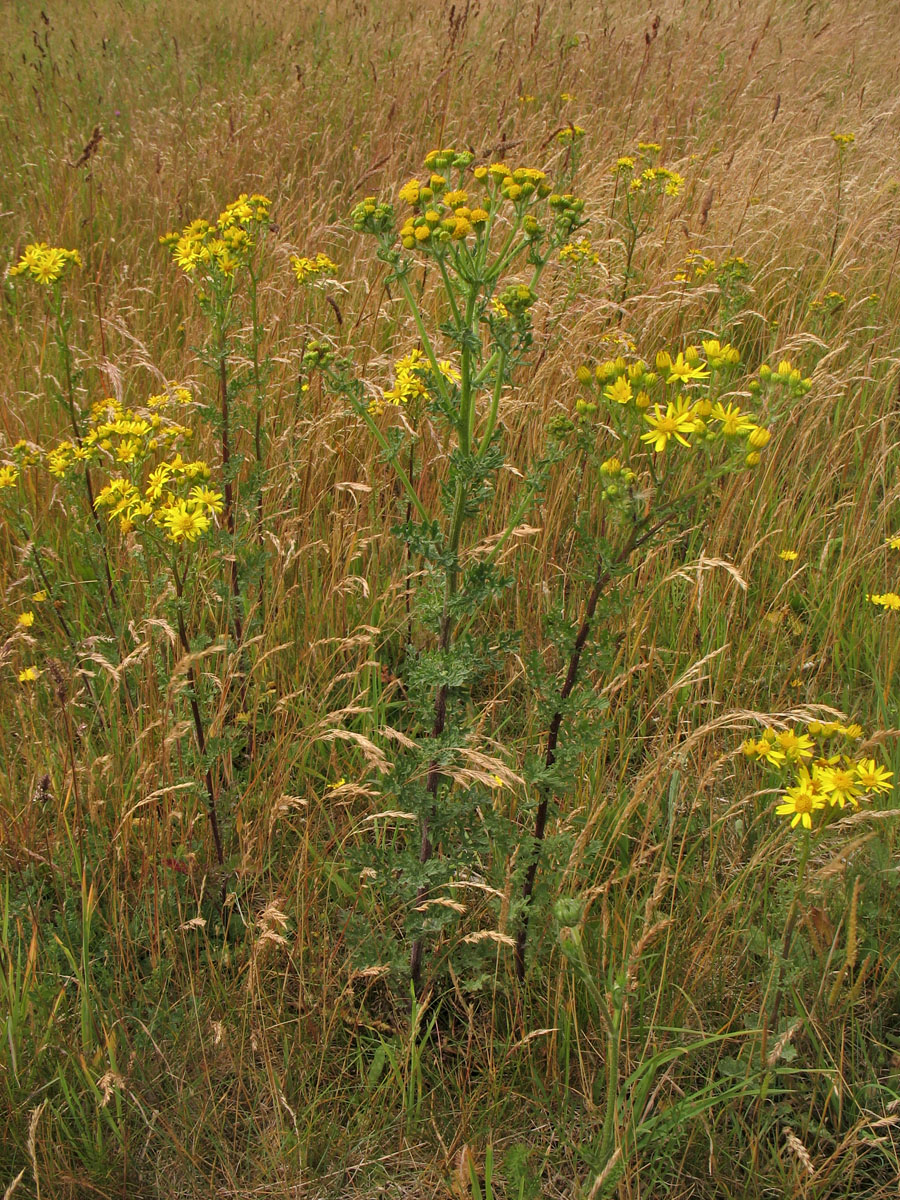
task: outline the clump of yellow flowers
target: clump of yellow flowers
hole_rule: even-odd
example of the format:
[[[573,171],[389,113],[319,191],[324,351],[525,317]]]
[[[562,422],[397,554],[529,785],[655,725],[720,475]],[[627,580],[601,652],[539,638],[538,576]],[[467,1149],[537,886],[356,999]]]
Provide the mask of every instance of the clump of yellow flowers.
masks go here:
[[[663,194],[672,197],[679,195],[685,183],[683,176],[676,172],[653,161],[662,148],[658,143],[639,142],[636,154],[620,156],[613,165],[612,170],[621,180],[630,194],[642,193]]]
[[[28,245],[17,263],[10,268],[9,275],[14,276],[26,275],[42,285],[48,286],[61,280],[69,267],[73,265],[80,267],[83,265],[78,251],[49,246],[45,241]]]
[[[889,591],[881,594],[867,594],[866,599],[871,603],[886,610],[900,610],[900,595],[894,592]],[[896,534],[886,539],[886,543],[891,549],[900,550],[900,534]]]
[[[94,498],[95,508],[126,533],[138,527],[147,532],[161,531],[170,542],[192,542],[208,531],[213,517],[222,511],[223,495],[205,485],[211,470],[204,460],[186,460],[179,449],[191,435],[190,428],[173,418],[172,411],[182,410],[192,399],[186,388],[174,387],[168,392],[150,396],[142,409],[125,408],[112,397],[92,405],[90,424],[79,441],[61,440],[40,457],[46,470],[57,480],[67,481],[76,470],[90,466],[108,477]]]
[[[675,352],[659,351],[652,369],[642,358],[627,359],[624,355],[598,363],[594,368],[584,363],[576,370],[576,378],[591,395],[576,400],[576,414],[584,419],[596,415],[601,405],[615,414],[614,421],[620,425],[627,412],[641,419],[638,440],[658,455],[678,445],[688,448],[707,448],[724,441],[730,449],[744,454],[746,465],[755,466],[760,460],[760,452],[772,438],[770,430],[756,421],[756,416],[725,396],[729,374],[741,363],[737,348],[713,338]]]
[[[322,277],[330,275],[337,271],[337,265],[326,255],[320,252],[313,258],[294,255],[290,259],[290,263],[298,283],[305,284]]]
[[[740,748],[746,758],[767,764],[782,773],[790,772],[794,780],[785,787],[775,812],[791,818],[791,826],[811,830],[817,813],[822,813],[823,824],[837,810],[849,805],[855,809],[864,798],[892,791],[892,773],[873,757],[853,755],[848,748],[863,739],[863,730],[858,724],[852,723],[810,721],[804,725],[780,730],[765,728],[758,739],[747,739]]]
[[[160,236],[160,243],[169,248],[176,263],[188,276],[198,272],[210,276],[230,280],[238,268],[247,262],[256,244],[260,231],[268,227],[271,200],[260,194],[249,195],[242,193],[235,201],[227,205],[214,224],[202,218],[194,220],[179,232],[170,232]]]
[[[474,156],[471,152],[445,149],[431,151],[424,160],[429,177],[411,179],[399,189],[398,196],[411,210],[397,233],[403,249],[437,253],[450,243],[471,244],[471,255],[483,261],[494,223],[506,207],[528,241],[537,244],[549,233],[545,223],[529,211],[536,201],[545,200],[552,213],[558,230],[572,231],[583,224],[584,201],[570,194],[555,193],[546,173],[534,167],[511,167],[504,162],[473,166]],[[383,234],[393,228],[393,206],[367,196],[350,214],[355,230]]]
[[[367,407],[371,415],[379,415],[384,412],[386,406],[396,406],[407,405],[416,399],[429,400],[430,396],[426,381],[431,369],[427,358],[419,348],[413,348],[410,353],[397,360],[394,366],[394,382],[392,387],[383,390],[380,397],[372,400]],[[461,382],[461,375],[448,360],[440,359],[438,363],[439,372],[443,378],[455,383]]]

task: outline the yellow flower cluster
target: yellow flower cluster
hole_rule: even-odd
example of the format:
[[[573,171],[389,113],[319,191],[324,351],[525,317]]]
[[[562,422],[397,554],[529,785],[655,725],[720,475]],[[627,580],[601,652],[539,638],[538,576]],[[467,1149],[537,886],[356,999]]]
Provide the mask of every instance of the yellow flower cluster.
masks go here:
[[[618,158],[611,168],[613,173],[619,175],[626,184],[630,193],[640,193],[663,194],[673,197],[678,195],[684,186],[685,180],[680,174],[668,168],[653,164],[651,160],[662,150],[658,143],[640,142],[637,155],[625,155]]]
[[[79,251],[50,246],[44,242],[29,244],[16,265],[12,266],[9,272],[11,276],[28,275],[40,284],[47,286],[60,280],[68,267],[72,264],[79,266],[83,266]]]
[[[210,528],[210,516],[222,511],[224,497],[201,482],[210,476],[210,468],[204,460],[185,460],[177,446],[190,436],[191,428],[172,418],[168,409],[181,409],[192,400],[189,392],[183,387],[173,387],[168,393],[150,396],[142,409],[124,408],[115,398],[96,402],[91,408],[91,422],[80,441],[62,440],[43,455],[35,456],[56,479],[65,480],[73,469],[91,466],[107,474],[107,481],[94,497],[97,510],[105,512],[109,521],[118,521],[121,532],[128,532],[139,525],[161,529],[172,542],[193,541]],[[156,461],[160,453],[169,457]]]
[[[673,278],[675,282],[699,282],[706,279],[716,271],[716,262],[711,258],[707,257],[698,251],[692,250],[685,256],[683,268],[676,272]]]
[[[535,201],[546,200],[554,211],[558,226],[575,230],[581,223],[582,201],[573,196],[554,194],[545,171],[529,167],[512,168],[502,161],[474,167],[468,186],[463,186],[474,158],[470,153],[446,149],[429,152],[424,163],[431,173],[426,180],[412,179],[399,189],[399,198],[413,210],[399,230],[400,242],[406,250],[423,249],[473,237],[480,239],[489,231],[494,215],[505,200],[512,204],[528,240],[536,240],[543,232],[534,214],[527,211]],[[563,131],[571,140],[584,134],[578,126]],[[458,174],[455,185],[449,177],[453,170]],[[474,197],[469,193],[473,183],[478,190]],[[355,209],[354,221],[358,228],[357,213]]]
[[[256,244],[259,232],[267,226],[271,202],[266,196],[241,194],[237,199],[226,207],[214,225],[202,218],[193,221],[180,232],[166,233],[159,238],[160,243],[169,248],[176,263],[187,274],[192,274],[199,269],[204,274],[231,280],[239,266],[246,263]]]
[[[855,135],[853,132],[839,133],[833,130],[830,135],[835,144],[842,149],[855,142]]]
[[[139,484],[124,476],[113,477],[96,496],[96,507],[107,509],[110,521],[118,518],[122,532],[129,532],[140,522],[161,528],[172,542],[193,541],[210,529],[210,516],[222,512],[223,494],[193,481],[207,478],[211,471],[204,460],[184,461],[179,453],[169,461],[164,461],[151,470]]]
[[[887,592],[882,594],[867,594],[866,599],[876,605],[887,609],[896,610],[900,609],[900,596],[892,592]]]
[[[847,297],[844,293],[834,290],[830,290],[822,299],[815,299],[809,303],[809,312],[816,312],[825,311],[832,314],[837,312],[845,306],[847,302]]]
[[[431,372],[431,366],[426,357],[419,348],[413,348],[410,353],[397,361],[394,368],[395,380],[392,387],[383,391],[381,397],[370,402],[367,409],[371,415],[378,415],[384,412],[386,406],[392,405],[396,407],[407,404],[418,398],[428,399],[430,395],[425,381]],[[460,373],[446,360],[439,360],[438,369],[443,377],[452,382],[459,382],[461,378]]]
[[[730,256],[719,263],[695,249],[688,252],[684,259],[682,268],[677,271],[673,277],[673,281],[685,283],[699,283],[713,276],[721,288],[747,279],[750,272],[749,266],[742,256]]]
[[[771,439],[771,431],[758,425],[752,415],[733,402],[714,401],[706,397],[692,395],[692,389],[715,374],[740,365],[740,355],[735,347],[714,339],[703,340],[700,348],[692,345],[674,355],[667,351],[657,353],[654,371],[640,358],[630,362],[623,356],[602,362],[592,369],[585,363],[576,370],[576,378],[599,399],[576,401],[576,410],[580,416],[592,416],[598,411],[600,399],[615,406],[632,407],[640,411],[647,428],[639,438],[657,453],[663,453],[673,442],[689,447],[719,439],[746,440],[746,464],[754,467],[759,461],[759,452]]]
[[[140,462],[150,454],[190,435],[188,427],[172,419],[167,410],[186,405],[192,399],[186,388],[174,387],[169,394],[150,395],[144,409],[125,408],[116,400],[111,398],[96,402],[91,409],[91,423],[79,442],[64,439],[45,454],[45,466],[55,478],[64,479],[72,468],[82,465],[98,465],[104,468]]]
[[[900,610],[900,595],[893,592],[887,592],[880,594],[866,594],[867,601],[879,607],[890,610]],[[892,549],[900,550],[900,535],[893,535],[886,539],[886,544]]]
[[[760,738],[746,740],[740,748],[746,757],[782,770],[789,769],[794,772],[794,782],[786,787],[775,813],[791,817],[791,826],[812,829],[813,814],[820,810],[842,809],[848,804],[856,808],[862,797],[892,791],[892,773],[872,758],[832,752],[834,747],[823,744],[836,737],[855,742],[863,737],[863,729],[857,724],[812,721],[804,727],[779,731],[766,728]]]
[[[592,243],[589,238],[582,238],[575,242],[567,242],[560,250],[559,255],[560,261],[569,261],[576,264],[584,262],[594,265],[599,264],[599,254],[593,250]]]
[[[299,283],[304,284],[324,275],[331,274],[337,271],[337,266],[325,253],[318,253],[314,258],[304,257],[293,255],[290,259],[290,264]]]

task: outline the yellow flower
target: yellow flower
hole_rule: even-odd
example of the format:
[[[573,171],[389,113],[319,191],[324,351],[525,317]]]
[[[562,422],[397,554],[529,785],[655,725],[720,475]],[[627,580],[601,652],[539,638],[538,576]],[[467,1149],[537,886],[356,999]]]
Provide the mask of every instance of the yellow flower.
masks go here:
[[[411,179],[409,182],[399,189],[399,197],[411,206],[415,206],[418,202],[420,193],[420,185],[418,179]]]
[[[900,596],[895,593],[889,592],[888,593],[867,595],[867,599],[874,604],[886,608],[894,610],[900,609]]]
[[[667,382],[671,383],[676,380],[680,383],[708,378],[710,372],[704,369],[701,363],[693,364],[685,359],[685,355],[679,352],[675,360],[671,360],[667,366],[668,374]]]
[[[162,511],[161,516],[161,522],[166,528],[169,539],[177,543],[184,541],[193,542],[209,529],[210,522],[207,516],[184,500],[179,500]]]
[[[763,427],[755,426],[750,431],[748,437],[748,443],[756,449],[760,449],[766,446],[771,439],[771,431]]]
[[[14,466],[8,464],[0,467],[0,489],[14,487],[19,477],[18,469]]]
[[[119,445],[116,452],[116,457],[117,461],[126,464],[133,462],[140,450],[140,443],[136,438],[130,437],[123,440]],[[77,456],[77,450],[76,453],[73,457]]]
[[[326,254],[318,253],[314,258],[291,256],[290,263],[298,282],[304,284],[315,278],[337,270],[337,266]]]
[[[35,620],[35,616],[34,612],[30,610],[26,610],[19,614],[16,623],[18,627],[27,628],[33,626]]]
[[[775,810],[777,814],[791,816],[791,827],[795,828],[800,823],[805,829],[812,829],[812,812],[824,807],[824,800],[818,795],[814,794],[802,785],[796,785],[786,789],[783,801]]]
[[[780,551],[778,557],[785,561],[795,561],[799,556],[797,551],[789,549],[784,549]]]
[[[31,600],[35,603],[45,603],[48,597],[46,591],[40,590],[34,593]]]
[[[774,745],[774,734],[773,741],[764,736],[758,740],[749,739],[742,744],[742,753],[749,758],[755,758],[776,767],[782,766],[786,759],[785,753]],[[772,732],[767,730],[766,733]]]
[[[862,789],[857,774],[855,765],[851,762],[843,767],[839,766],[833,766],[822,770],[821,775],[823,786],[829,801],[832,805],[843,808],[848,801],[854,805],[858,804],[858,797]]]
[[[633,393],[631,385],[626,376],[623,375],[616,379],[614,383],[604,389],[604,397],[621,405],[627,404],[633,397]]]
[[[641,434],[641,440],[653,445],[653,449],[658,453],[665,450],[670,439],[674,439],[686,447],[691,447],[686,435],[694,432],[696,419],[692,411],[684,406],[680,399],[675,405],[669,402],[664,415],[659,404],[654,405],[654,412],[644,412],[644,418],[651,427],[649,431]]]
[[[24,684],[30,683],[36,681],[39,675],[39,671],[34,667],[30,666],[19,672],[17,678],[19,683]]]
[[[223,511],[224,496],[220,493],[206,487],[196,486],[189,491],[188,499],[203,508],[208,512],[219,513]]]
[[[748,415],[742,411],[738,405],[730,403],[727,406],[718,401],[713,407],[711,416],[722,423],[722,433],[728,436],[736,436],[751,432],[755,427]]]
[[[804,759],[812,759],[814,750],[811,738],[805,734],[798,735],[795,731],[789,729],[779,732],[776,743],[780,749],[784,751],[788,760],[798,761]]]
[[[858,783],[865,792],[870,793],[888,792],[892,790],[891,778],[893,773],[882,766],[877,764],[873,758],[859,760],[855,765]]]

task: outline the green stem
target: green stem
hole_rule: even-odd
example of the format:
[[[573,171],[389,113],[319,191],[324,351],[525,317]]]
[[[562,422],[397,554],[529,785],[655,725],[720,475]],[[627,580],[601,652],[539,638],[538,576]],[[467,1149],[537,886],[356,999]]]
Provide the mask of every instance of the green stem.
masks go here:
[[[204,776],[208,805],[208,816],[213,837],[218,865],[224,867],[224,853],[217,812],[217,798],[211,767],[207,763]],[[191,689],[190,706],[194,728],[195,740],[202,759],[206,754],[206,736],[199,705],[199,695],[197,675],[193,663],[189,664],[187,672]],[[184,653],[189,657],[192,652],[184,619],[183,583],[177,567],[177,561],[173,557],[171,565],[177,600],[177,623],[179,639]]]
[[[444,283],[446,293],[457,328],[461,325],[461,321],[460,314],[452,284],[446,267],[446,263],[443,254],[435,257]]]
[[[507,357],[506,351],[501,349],[499,355],[494,389],[486,425],[481,437],[476,453],[476,459],[481,460],[489,448],[498,417],[500,399],[504,382],[504,374]]]

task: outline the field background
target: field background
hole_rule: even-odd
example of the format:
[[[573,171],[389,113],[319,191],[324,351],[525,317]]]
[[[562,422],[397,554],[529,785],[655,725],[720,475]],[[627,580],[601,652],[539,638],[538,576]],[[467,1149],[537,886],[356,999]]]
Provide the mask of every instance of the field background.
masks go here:
[[[866,603],[866,594],[895,588],[898,559],[884,544],[897,522],[900,130],[896,3],[684,0],[642,10],[627,1],[408,5],[386,0],[322,3],[5,3],[1,6],[0,215],[4,264],[35,239],[80,250],[85,267],[69,288],[84,402],[114,393],[128,403],[174,378],[208,391],[202,314],[156,239],[248,191],[274,201],[262,309],[276,365],[268,385],[270,450],[265,502],[273,569],[249,719],[269,734],[224,821],[246,925],[226,943],[192,920],[209,909],[207,827],[172,808],[155,821],[142,808],[181,783],[177,704],[150,683],[126,722],[104,666],[96,674],[110,717],[101,728],[86,718],[71,664],[43,631],[32,652],[47,685],[27,693],[4,662],[0,697],[0,1186],[18,1197],[476,1197],[468,1164],[502,1196],[725,1197],[848,1197],[897,1195],[900,1086],[897,835],[891,815],[849,816],[815,851],[776,1024],[762,1035],[773,1068],[764,1087],[705,1107],[702,1097],[747,1078],[745,1043],[763,1024],[796,876],[796,842],[736,749],[759,714],[824,705],[861,723],[895,770],[897,618]],[[594,1188],[605,1045],[588,997],[560,954],[547,904],[536,922],[528,986],[516,988],[509,949],[498,947],[495,988],[451,993],[428,1040],[409,1024],[409,997],[360,972],[345,920],[355,903],[344,852],[377,800],[378,773],[353,745],[329,736],[350,704],[367,708],[349,727],[367,740],[396,703],[397,630],[403,627],[402,563],[390,538],[390,477],[364,430],[321,390],[298,393],[299,355],[315,326],[353,349],[362,375],[383,382],[391,359],[415,340],[400,307],[384,298],[370,244],[350,231],[346,213],[364,194],[394,195],[432,147],[450,144],[554,171],[561,159],[553,134],[571,119],[587,129],[576,190],[586,198],[599,264],[568,299],[563,275],[552,276],[533,360],[504,416],[511,464],[524,460],[549,415],[573,409],[576,365],[602,356],[601,336],[620,326],[645,355],[698,338],[715,312],[715,290],[672,282],[690,251],[751,267],[737,330],[748,361],[794,360],[815,384],[780,426],[759,470],[731,480],[701,524],[648,558],[622,624],[609,729],[552,830],[576,839],[559,891],[590,898],[588,954],[599,976],[623,953],[634,985],[621,1077],[691,1029],[723,1040],[659,1073],[653,1112],[674,1114]],[[45,440],[60,424],[40,382],[52,350],[40,300],[7,278],[0,313],[0,437]],[[620,310],[610,165],[640,139],[655,140],[688,184],[639,245],[640,280]],[[556,478],[547,496],[512,599],[526,637],[538,618],[542,583],[563,573],[571,480]],[[339,264],[341,320],[295,287],[287,257],[325,251]],[[15,532],[0,528],[0,582],[7,629],[28,593]],[[36,498],[43,528],[66,540],[65,514],[50,494]],[[73,835],[76,793],[90,819],[85,839]],[[76,165],[95,125],[104,139],[90,162]],[[499,739],[514,678],[495,698]],[[832,131],[854,133],[840,168]]]

